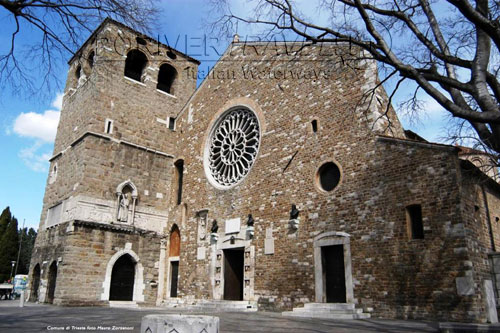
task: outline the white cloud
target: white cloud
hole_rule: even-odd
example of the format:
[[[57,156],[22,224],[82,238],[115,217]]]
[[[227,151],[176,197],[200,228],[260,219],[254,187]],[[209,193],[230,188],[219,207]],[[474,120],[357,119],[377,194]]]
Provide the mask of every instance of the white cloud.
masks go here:
[[[17,134],[24,137],[29,137],[41,140],[45,142],[54,142],[55,137],[59,120],[60,112],[52,110],[46,110],[42,115],[34,112],[22,113],[17,117],[14,123],[13,131]]]
[[[42,113],[30,112],[22,113],[18,115],[13,124],[12,129],[7,131],[8,133],[12,132],[23,138],[28,138],[36,140],[31,146],[23,149],[18,153],[19,158],[24,162],[27,167],[37,172],[47,172],[49,165],[48,159],[51,157],[51,152],[47,150],[46,144],[53,143],[56,135],[61,110],[63,93],[58,93],[50,105],[56,110],[52,109],[46,110]]]
[[[56,97],[53,101],[51,105],[58,110],[61,110],[62,106],[62,103],[64,94],[62,93],[57,93]]]
[[[60,116],[60,109],[62,105],[62,94],[58,94],[51,105],[58,110],[47,110],[42,113],[30,112],[22,113],[15,119],[13,127],[13,132],[19,135],[19,136],[33,138],[45,142],[50,143],[54,141]]]
[[[19,152],[18,156],[22,159],[26,166],[34,171],[39,172],[47,172],[49,164],[48,161],[51,156],[50,152],[37,152],[43,146],[43,142],[37,141],[33,146],[23,149]]]

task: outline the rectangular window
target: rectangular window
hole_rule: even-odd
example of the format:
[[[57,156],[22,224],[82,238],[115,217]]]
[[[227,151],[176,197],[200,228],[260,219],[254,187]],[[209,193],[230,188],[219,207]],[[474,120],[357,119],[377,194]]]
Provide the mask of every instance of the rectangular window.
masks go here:
[[[175,126],[176,118],[172,117],[168,117],[168,128],[171,130],[175,130]]]
[[[422,218],[422,212],[421,205],[410,205],[406,207],[406,213],[408,233],[410,239],[424,239],[424,232]]]
[[[105,133],[108,134],[112,134],[113,132],[113,120],[109,119],[106,119],[105,122]]]
[[[177,189],[177,205],[180,205],[182,202],[182,192],[183,180],[184,162],[183,160],[179,160],[174,163],[176,174],[175,173],[177,184],[176,183]]]

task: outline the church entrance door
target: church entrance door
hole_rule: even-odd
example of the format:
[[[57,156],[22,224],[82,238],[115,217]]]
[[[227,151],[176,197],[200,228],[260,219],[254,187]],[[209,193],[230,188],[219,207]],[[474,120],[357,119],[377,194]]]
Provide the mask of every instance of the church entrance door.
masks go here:
[[[179,261],[172,261],[171,264],[171,278],[170,293],[170,297],[177,297],[178,281],[178,275]]]
[[[130,255],[124,253],[115,263],[113,267],[111,278],[110,295],[109,300],[124,301],[133,301],[133,295],[135,272],[135,263]]]
[[[328,303],[346,303],[346,287],[344,263],[344,253],[343,245],[333,245],[331,246],[325,246],[321,247],[323,271],[324,276],[326,301]]]
[[[239,249],[228,249],[224,250],[224,300],[243,300],[243,287],[244,265],[244,252],[243,247]]]

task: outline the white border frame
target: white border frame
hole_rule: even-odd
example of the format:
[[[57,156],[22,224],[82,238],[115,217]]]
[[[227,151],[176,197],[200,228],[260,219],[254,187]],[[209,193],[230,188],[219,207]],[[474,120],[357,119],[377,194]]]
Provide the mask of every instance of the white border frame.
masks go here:
[[[343,232],[326,232],[319,235],[314,238],[314,260],[315,282],[315,298],[316,302],[326,303],[326,282],[324,278],[324,274],[322,260],[321,247],[335,245],[343,245],[344,255],[344,266],[346,290],[346,303],[354,303],[351,260],[350,241],[350,235]]]

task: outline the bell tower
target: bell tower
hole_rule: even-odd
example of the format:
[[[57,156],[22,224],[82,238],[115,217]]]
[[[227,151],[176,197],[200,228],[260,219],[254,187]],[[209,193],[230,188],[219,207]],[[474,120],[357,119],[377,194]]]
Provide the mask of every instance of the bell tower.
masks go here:
[[[152,246],[158,248],[148,250],[156,256],[160,254],[160,240],[166,227],[172,174],[177,136],[175,129],[176,117],[196,87],[196,79],[186,73],[198,70],[198,61],[118,22],[106,19],[69,61],[69,68],[61,113],[42,210],[32,267],[45,262],[64,262],[64,268],[81,264],[81,260],[75,260],[89,247],[96,246],[97,265],[102,268],[102,283],[111,279],[107,274],[112,274],[107,256],[116,255],[116,249],[131,251],[130,258],[141,258],[141,252]],[[67,303],[76,299],[92,302],[109,301],[109,286],[97,286],[94,290],[106,290],[87,297],[77,291],[82,286],[63,276],[64,270],[60,269],[53,302]],[[147,301],[147,293],[138,286],[134,291],[134,300]],[[142,238],[146,232],[156,239],[145,243]],[[98,239],[87,239],[87,234],[100,233]],[[46,296],[38,292],[41,301]],[[151,275],[159,275],[157,269]],[[150,297],[156,301],[156,294]]]

